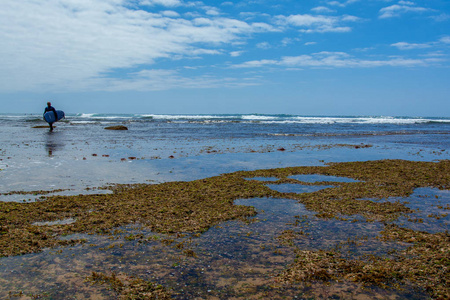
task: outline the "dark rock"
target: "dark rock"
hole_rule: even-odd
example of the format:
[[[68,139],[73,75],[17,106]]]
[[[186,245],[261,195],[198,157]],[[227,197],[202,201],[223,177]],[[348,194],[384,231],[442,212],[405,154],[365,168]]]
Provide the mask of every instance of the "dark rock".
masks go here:
[[[113,126],[105,127],[106,130],[127,130],[129,129],[125,126],[119,125],[117,126]]]

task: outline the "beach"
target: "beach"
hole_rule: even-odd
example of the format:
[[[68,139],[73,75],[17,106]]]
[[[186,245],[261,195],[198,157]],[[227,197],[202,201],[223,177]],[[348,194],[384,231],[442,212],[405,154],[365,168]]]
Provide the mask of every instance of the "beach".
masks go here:
[[[436,118],[349,116],[339,117],[315,117],[291,115],[166,115],[68,114],[50,133],[39,115],[0,115],[0,198],[2,206],[2,257],[0,261],[0,297],[13,299],[40,298],[59,299],[113,299],[135,295],[151,298],[198,299],[320,298],[351,299],[449,298],[448,279],[450,181],[449,176],[450,118]],[[411,257],[418,257],[412,269],[427,269],[430,273],[414,276],[401,268],[412,263]],[[107,126],[124,126],[128,130],[106,130]],[[432,250],[425,254],[424,246]]]

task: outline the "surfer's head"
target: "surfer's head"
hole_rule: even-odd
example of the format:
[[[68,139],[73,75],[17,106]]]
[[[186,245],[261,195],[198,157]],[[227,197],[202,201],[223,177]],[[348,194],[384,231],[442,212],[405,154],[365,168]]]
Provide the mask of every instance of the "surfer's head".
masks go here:
[[[51,102],[47,102],[47,105],[50,106],[51,106]]]

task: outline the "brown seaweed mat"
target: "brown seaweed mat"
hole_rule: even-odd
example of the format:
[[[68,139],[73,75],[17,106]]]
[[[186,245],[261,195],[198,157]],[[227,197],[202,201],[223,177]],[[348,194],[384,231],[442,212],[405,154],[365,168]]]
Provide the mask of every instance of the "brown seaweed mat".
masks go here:
[[[84,240],[69,240],[60,238],[75,233],[112,234],[114,228],[129,224],[138,224],[156,232],[164,233],[203,232],[212,226],[231,219],[243,219],[256,214],[255,208],[233,204],[235,200],[262,197],[285,198],[296,199],[322,218],[342,218],[346,216],[362,216],[369,222],[385,222],[385,228],[381,234],[381,239],[399,241],[411,244],[406,250],[400,250],[387,257],[345,258],[335,251],[326,250],[308,251],[297,249],[297,260],[276,278],[280,284],[311,281],[345,280],[384,287],[406,284],[412,285],[428,292],[435,299],[450,299],[450,235],[448,231],[434,234],[410,230],[388,223],[412,211],[401,202],[377,201],[369,200],[393,197],[408,197],[417,187],[433,187],[441,189],[450,189],[450,161],[428,162],[418,162],[399,160],[382,160],[377,161],[332,163],[325,166],[309,167],[296,167],[251,171],[242,171],[189,182],[171,182],[159,184],[116,185],[113,194],[66,196],[51,196],[42,201],[28,203],[0,202],[0,257],[18,255],[40,251],[44,248],[80,243]],[[274,177],[279,179],[271,184],[296,183],[315,185],[324,183],[305,183],[287,177],[298,174],[318,174],[349,177],[360,181],[332,183],[334,187],[311,193],[283,193],[272,190],[261,181],[250,179],[258,177]],[[125,279],[123,284],[115,275],[109,275],[93,273],[91,280],[97,282],[107,282],[113,285],[119,294],[132,294],[131,290],[135,287],[150,298],[155,297],[161,299],[167,295],[163,288],[137,279]],[[36,222],[54,221],[65,219],[75,220],[64,224],[55,223],[50,226],[37,226]]]

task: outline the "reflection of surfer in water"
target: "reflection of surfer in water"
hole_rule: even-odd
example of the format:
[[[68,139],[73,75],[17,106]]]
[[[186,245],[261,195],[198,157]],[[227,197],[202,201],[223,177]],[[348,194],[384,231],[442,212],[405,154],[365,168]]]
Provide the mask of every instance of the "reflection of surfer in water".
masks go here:
[[[56,152],[61,149],[65,146],[64,140],[62,136],[62,133],[57,133],[47,132],[47,134],[45,134],[46,139],[45,140],[45,148],[47,152],[49,157],[53,157],[55,153]]]
[[[55,120],[57,120],[58,119],[57,114],[57,113],[54,107],[51,106],[51,102],[47,102],[47,107],[45,108],[44,115],[47,112],[52,111],[53,111],[53,112],[55,116]],[[53,122],[49,123],[50,127],[50,131],[53,131],[53,125],[52,127]]]

